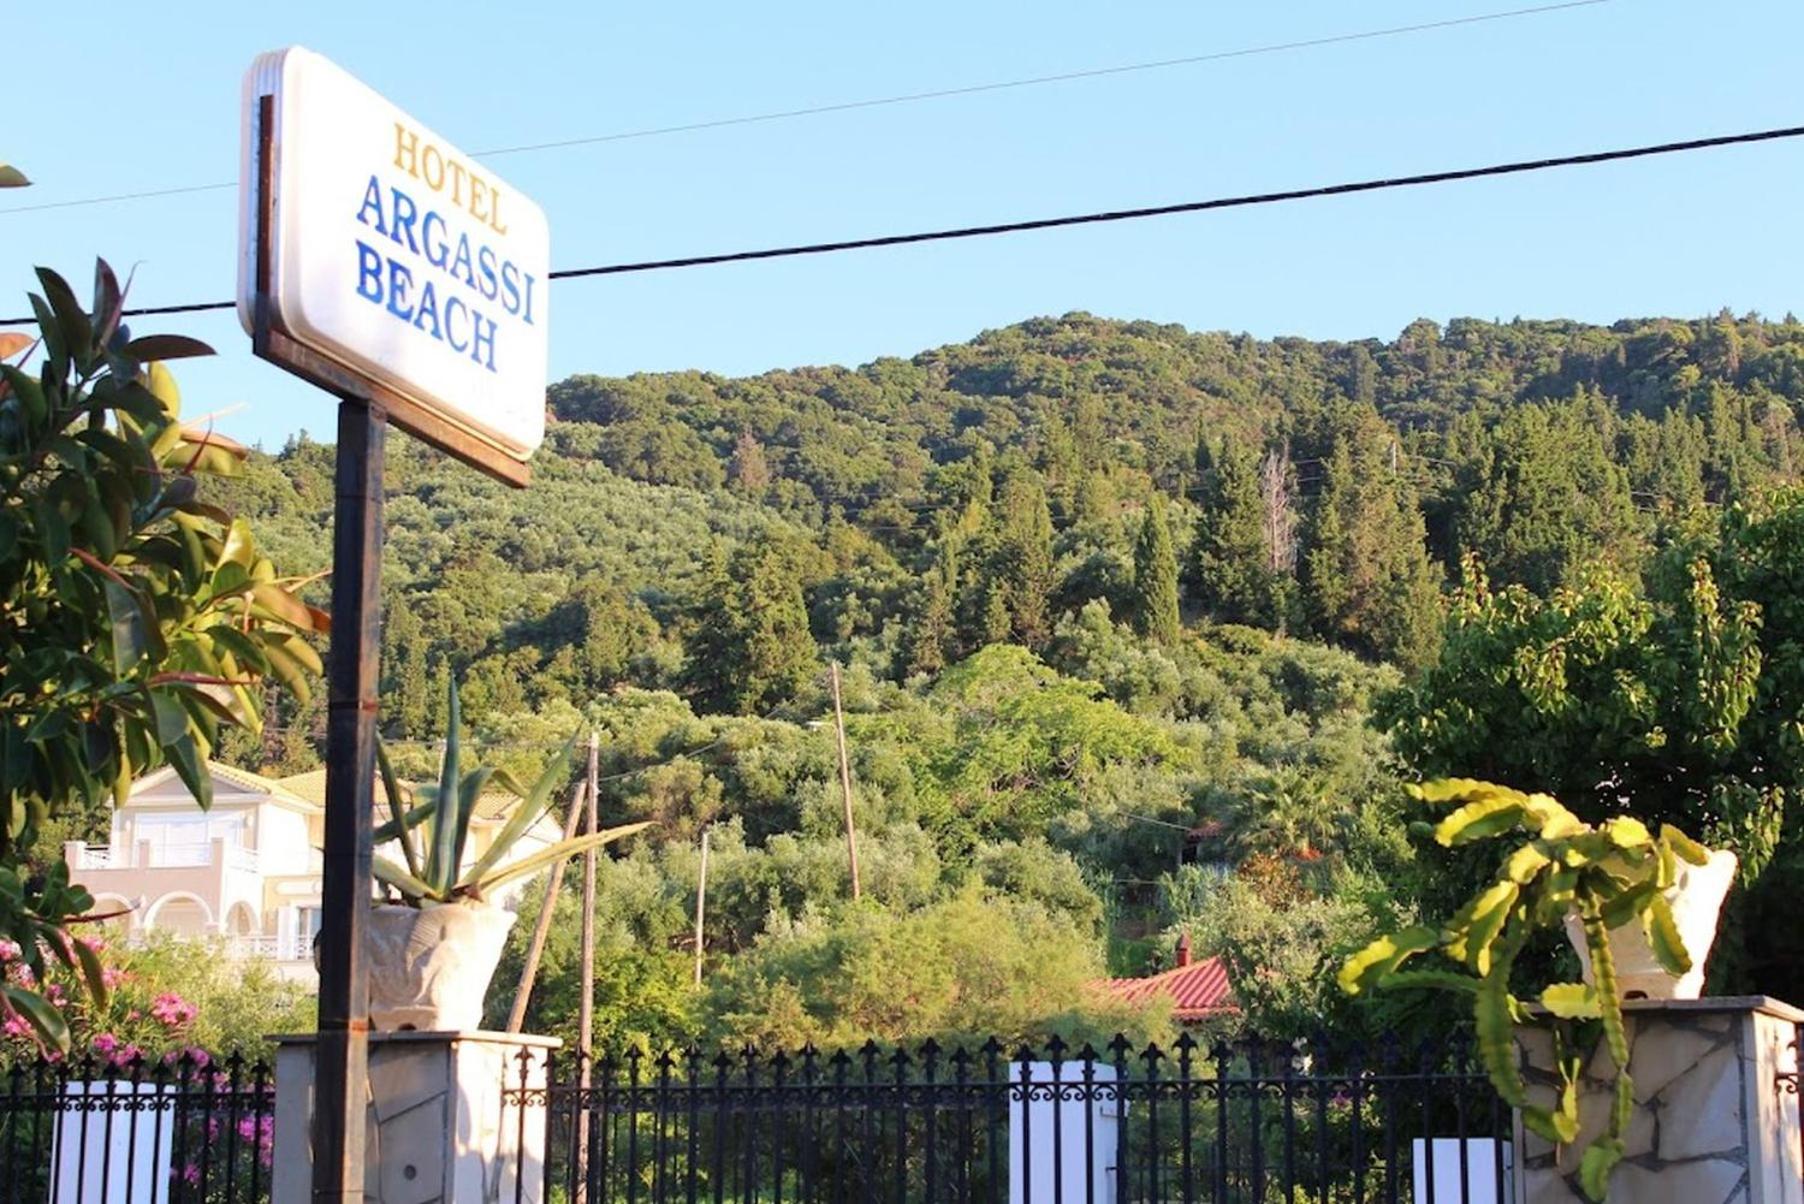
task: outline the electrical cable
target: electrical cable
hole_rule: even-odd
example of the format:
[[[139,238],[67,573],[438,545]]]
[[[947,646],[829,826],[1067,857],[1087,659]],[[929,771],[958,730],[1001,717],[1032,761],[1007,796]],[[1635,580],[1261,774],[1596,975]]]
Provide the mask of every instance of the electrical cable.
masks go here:
[[[1246,207],[1508,176],[1578,166],[1585,166],[1804,137],[1802,125],[1609,150],[1507,162],[1478,167],[1385,177],[1303,188],[1227,196],[1204,200],[899,234],[559,270],[548,273],[553,281],[805,256],[966,239]],[[234,301],[126,309],[122,316],[127,317],[231,309]],[[0,319],[0,327],[35,324],[34,317]]]
[[[896,95],[504,147],[472,152],[477,159],[672,135],[1037,86],[1385,38],[1595,6],[1610,0],[1567,0],[1563,2],[1378,29],[1173,58]],[[39,203],[0,209],[0,215],[72,208],[237,188],[236,180]]]

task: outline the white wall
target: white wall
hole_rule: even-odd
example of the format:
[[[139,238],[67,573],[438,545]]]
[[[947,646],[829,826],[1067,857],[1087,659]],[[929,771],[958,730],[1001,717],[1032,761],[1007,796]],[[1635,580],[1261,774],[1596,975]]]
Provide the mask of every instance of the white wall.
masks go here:
[[[260,870],[265,875],[306,874],[315,868],[316,855],[308,831],[307,817],[284,807],[267,803],[259,808],[257,849]]]

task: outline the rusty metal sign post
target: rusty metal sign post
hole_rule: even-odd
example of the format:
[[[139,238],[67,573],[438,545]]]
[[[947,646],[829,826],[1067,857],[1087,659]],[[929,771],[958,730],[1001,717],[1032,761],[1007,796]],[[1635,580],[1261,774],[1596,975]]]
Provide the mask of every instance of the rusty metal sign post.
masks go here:
[[[328,710],[322,911],[313,1133],[313,1198],[316,1204],[359,1204],[363,1197],[369,1025],[366,929],[372,893],[371,871],[380,629],[380,565],[383,542],[383,475],[386,426],[391,423],[512,486],[523,487],[530,477],[527,465],[436,417],[411,399],[370,380],[291,338],[279,325],[271,294],[274,96],[264,95],[257,100],[251,144],[257,187],[253,350],[256,355],[338,397],[331,610],[333,621],[327,668]]]

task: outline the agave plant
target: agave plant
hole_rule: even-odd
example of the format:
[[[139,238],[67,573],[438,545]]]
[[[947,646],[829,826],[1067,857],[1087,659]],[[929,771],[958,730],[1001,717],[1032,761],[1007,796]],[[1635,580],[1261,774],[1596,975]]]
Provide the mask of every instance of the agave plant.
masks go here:
[[[1552,797],[1465,779],[1448,779],[1409,788],[1413,796],[1431,808],[1452,808],[1431,829],[1436,842],[1448,848],[1520,833],[1526,836],[1503,856],[1497,875],[1442,926],[1415,926],[1380,938],[1347,960],[1338,974],[1341,989],[1352,995],[1374,988],[1425,987],[1457,991],[1471,997],[1480,1059],[1502,1100],[1519,1110],[1525,1126],[1559,1145],[1569,1145],[1579,1137],[1579,1078],[1598,1028],[1616,1069],[1613,1104],[1605,1130],[1580,1154],[1579,1185],[1592,1200],[1604,1200],[1610,1174],[1623,1155],[1623,1139],[1634,1105],[1629,1048],[1608,932],[1634,922],[1641,925],[1661,966],[1674,976],[1689,972],[1691,962],[1664,891],[1674,884],[1679,859],[1699,866],[1709,862],[1708,850],[1669,824],[1655,836],[1641,821],[1625,816],[1587,825]],[[1555,982],[1539,990],[1540,1015],[1528,1009],[1511,989],[1512,970],[1528,941],[1539,932],[1562,929],[1569,914],[1580,917],[1594,982]],[[1554,1108],[1531,1106],[1514,1050],[1514,1027],[1541,1022],[1544,1015],[1552,1029],[1560,1086]],[[1446,956],[1458,969],[1403,969],[1406,961],[1432,950]]]
[[[459,700],[455,682],[450,686],[446,745],[437,784],[408,788],[396,775],[385,748],[378,748],[378,761],[390,817],[372,836],[377,846],[392,841],[399,845],[404,865],[379,856],[372,864],[376,878],[396,893],[404,903],[415,908],[467,899],[481,901],[489,891],[512,880],[532,875],[563,860],[629,836],[652,826],[646,822],[619,826],[559,842],[506,865],[500,864],[511,849],[550,809],[554,791],[568,779],[575,736],[526,789],[508,772],[485,767],[462,770]],[[492,787],[502,788],[519,799],[489,847],[466,869],[462,868],[470,829],[479,800]]]

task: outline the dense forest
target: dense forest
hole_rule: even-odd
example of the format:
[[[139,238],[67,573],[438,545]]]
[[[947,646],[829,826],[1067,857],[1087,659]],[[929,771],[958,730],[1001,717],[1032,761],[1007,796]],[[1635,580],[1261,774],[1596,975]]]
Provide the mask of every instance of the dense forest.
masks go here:
[[[1159,964],[1181,932],[1228,960],[1250,1022],[1278,1031],[1349,1017],[1321,970],[1381,922],[1451,897],[1445,863],[1409,837],[1399,783],[1425,772],[1491,774],[1596,807],[1650,805],[1750,852],[1737,924],[1758,929],[1763,891],[1792,865],[1785,797],[1804,780],[1804,616],[1789,599],[1804,573],[1789,551],[1804,386],[1804,324],[1725,314],[1697,321],[1415,321],[1393,341],[1266,340],[1077,314],[1028,322],[908,358],[731,379],[703,373],[568,378],[549,389],[550,432],[530,490],[515,494],[401,439],[390,450],[383,730],[405,762],[429,762],[446,679],[457,678],[476,740],[500,763],[534,763],[585,722],[602,729],[606,812],[660,823],[603,868],[599,1016],[607,1041],[714,1036],[828,1044],[873,1036],[1163,1028],[1162,1017],[1113,1012],[1085,984]],[[226,485],[285,572],[327,566],[333,449],[303,436]],[[323,712],[279,695],[263,743],[230,742],[222,755],[280,773],[317,764]],[[826,665],[842,664],[865,898],[850,902]],[[567,1032],[574,1010],[575,904],[566,897],[535,1008],[538,1027]],[[692,989],[689,928],[701,827],[712,830],[704,987]],[[1778,952],[1753,942],[1718,966],[1726,981],[1778,988]]]

